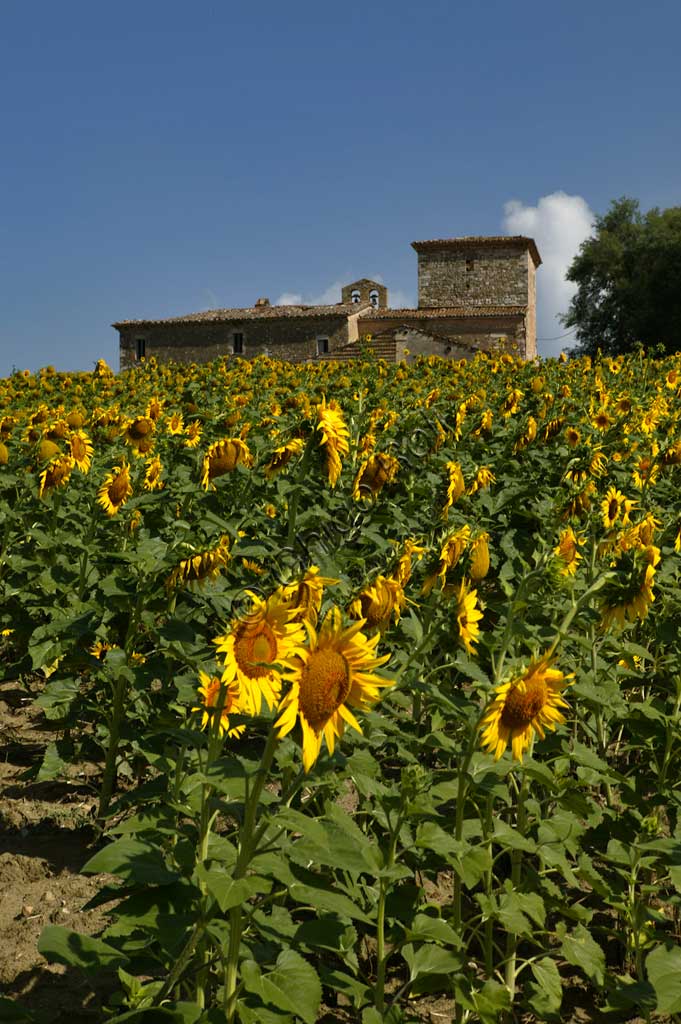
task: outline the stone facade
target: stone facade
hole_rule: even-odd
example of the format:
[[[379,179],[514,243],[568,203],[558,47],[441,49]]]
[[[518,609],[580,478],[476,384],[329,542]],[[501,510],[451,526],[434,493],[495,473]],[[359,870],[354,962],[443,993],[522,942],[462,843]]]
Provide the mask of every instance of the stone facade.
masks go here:
[[[152,355],[160,362],[208,362],[225,355],[246,358],[262,355],[297,362],[314,359],[326,352],[334,353],[358,338],[358,312],[356,308],[336,313],[329,306],[324,314],[276,317],[219,318],[195,320],[181,319],[154,322],[146,321],[116,324],[120,337],[120,369],[125,369],[135,364],[142,353],[147,358]],[[240,340],[239,351],[235,351],[235,334]]]
[[[406,348],[414,354],[435,354],[451,358],[497,348],[509,349],[528,359],[536,356],[536,269],[542,262],[533,239],[519,236],[496,236],[429,240],[411,243],[418,254],[418,309],[389,309],[387,288],[365,277],[343,287],[340,304],[324,306],[272,306],[267,298],[259,298],[253,307],[214,310],[161,320],[122,321],[114,324],[120,335],[120,365],[122,370],[152,355],[159,361],[206,362],[225,355],[250,359],[260,355],[297,362],[317,359],[356,358],[362,352],[358,337],[372,335],[383,358],[402,360]]]

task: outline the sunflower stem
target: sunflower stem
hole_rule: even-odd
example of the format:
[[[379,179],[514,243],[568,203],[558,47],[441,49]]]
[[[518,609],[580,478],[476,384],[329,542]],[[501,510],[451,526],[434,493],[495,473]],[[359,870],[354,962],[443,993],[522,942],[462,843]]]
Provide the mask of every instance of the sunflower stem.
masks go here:
[[[385,951],[385,916],[386,898],[390,883],[386,877],[381,877],[380,884],[377,917],[377,973],[374,998],[376,1010],[382,1015],[385,1008],[385,981],[387,961],[388,957]],[[400,814],[391,835],[385,866],[386,870],[392,869],[395,861],[396,846],[402,819]]]
[[[128,691],[128,681],[124,674],[119,674],[114,687],[114,697],[109,726],[109,734],[97,818],[101,821],[106,817],[116,783],[117,769],[117,757],[120,738],[120,727],[123,716],[126,696]]]
[[[458,776],[457,799],[455,818],[455,839],[458,843],[462,840],[465,815],[465,804],[468,787],[468,780],[467,775],[473,753],[475,749],[477,737],[477,727],[472,730],[468,748],[459,766]],[[453,898],[452,902],[453,918],[453,926],[456,932],[460,934],[462,927],[462,884],[459,875],[455,873],[453,884]]]
[[[273,760],[278,742],[278,731],[274,720],[271,725],[264,751],[244,808],[244,819],[240,830],[238,854],[232,876],[234,880],[242,879],[247,871],[254,852],[257,847],[255,840],[255,828],[260,797]],[[230,927],[228,954],[225,969],[224,1006],[226,1021],[230,1024],[235,1019],[237,998],[239,955],[243,925],[242,905],[238,904],[229,911]]]
[[[517,972],[516,970],[518,939],[517,933],[508,931],[507,935],[506,946],[505,981],[512,1004],[515,997]],[[520,836],[525,837],[526,827],[525,798],[527,790],[527,774],[523,773],[522,782],[517,792],[516,829]],[[515,848],[511,850],[511,875],[512,891],[518,893],[521,882],[523,853],[521,849]],[[530,758],[532,753],[534,734],[533,734],[529,750]]]

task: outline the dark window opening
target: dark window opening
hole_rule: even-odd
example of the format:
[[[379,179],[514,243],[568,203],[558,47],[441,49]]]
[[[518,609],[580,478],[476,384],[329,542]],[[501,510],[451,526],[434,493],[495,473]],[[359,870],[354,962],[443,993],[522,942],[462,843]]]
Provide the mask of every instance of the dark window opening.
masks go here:
[[[244,340],[243,333],[234,333],[232,337],[232,350],[233,354],[243,354],[244,348]]]
[[[360,302],[361,294],[358,289],[353,289],[351,293],[351,300],[354,305]]]
[[[379,293],[377,289],[372,289],[369,294],[370,303],[374,308],[378,307],[379,303]]]
[[[317,341],[317,354],[320,355],[325,354],[329,352],[329,342],[328,338],[318,338]]]
[[[136,341],[136,359],[140,360],[146,356],[146,340],[142,338],[138,338]]]
[[[474,260],[472,259],[467,259],[466,262],[466,271],[467,273],[473,271],[474,267]]]

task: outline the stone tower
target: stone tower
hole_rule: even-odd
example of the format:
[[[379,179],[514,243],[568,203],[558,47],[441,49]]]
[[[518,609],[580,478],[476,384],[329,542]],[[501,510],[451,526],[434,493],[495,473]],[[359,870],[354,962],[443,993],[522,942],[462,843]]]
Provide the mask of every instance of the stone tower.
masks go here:
[[[450,308],[455,309],[486,307],[499,310],[525,307],[525,336],[526,358],[532,358],[536,353],[536,270],[541,263],[541,258],[533,239],[523,236],[470,236],[455,238],[422,241],[411,243],[418,255],[418,309]]]

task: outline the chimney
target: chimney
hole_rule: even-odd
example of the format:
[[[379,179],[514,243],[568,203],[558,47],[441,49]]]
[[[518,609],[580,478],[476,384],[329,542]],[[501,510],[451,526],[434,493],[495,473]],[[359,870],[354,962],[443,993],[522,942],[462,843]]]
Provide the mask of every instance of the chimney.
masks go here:
[[[255,308],[270,307],[270,302],[269,298],[265,297],[261,297],[256,300],[255,304]]]

